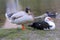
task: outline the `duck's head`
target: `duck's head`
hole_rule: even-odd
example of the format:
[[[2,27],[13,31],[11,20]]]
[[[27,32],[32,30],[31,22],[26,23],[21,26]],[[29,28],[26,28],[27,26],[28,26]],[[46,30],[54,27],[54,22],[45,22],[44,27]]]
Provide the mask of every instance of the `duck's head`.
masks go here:
[[[49,21],[53,22],[53,19],[50,17],[46,17],[44,21],[46,22],[50,22]]]
[[[31,11],[31,9],[27,7],[26,10],[25,8],[26,13],[30,13]]]
[[[48,23],[50,27],[49,28],[50,30],[54,30],[56,26],[55,27],[55,23],[54,23],[52,18],[50,17],[46,17],[44,21]]]

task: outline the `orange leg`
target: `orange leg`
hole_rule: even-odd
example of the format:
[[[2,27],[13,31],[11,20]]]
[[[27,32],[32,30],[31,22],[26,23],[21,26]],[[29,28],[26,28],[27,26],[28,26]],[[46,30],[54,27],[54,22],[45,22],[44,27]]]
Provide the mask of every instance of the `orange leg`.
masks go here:
[[[25,27],[23,23],[22,26],[22,30],[25,30]]]

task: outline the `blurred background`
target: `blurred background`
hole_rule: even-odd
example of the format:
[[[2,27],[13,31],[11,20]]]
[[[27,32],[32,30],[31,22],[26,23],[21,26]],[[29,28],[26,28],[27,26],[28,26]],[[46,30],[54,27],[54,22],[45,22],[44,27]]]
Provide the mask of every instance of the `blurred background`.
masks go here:
[[[0,28],[2,26],[5,21],[5,6],[6,8],[5,4],[5,0],[0,0]]]
[[[21,5],[24,11],[26,7],[32,8],[31,9],[31,10],[34,14],[36,16],[40,15],[47,11],[47,10],[52,11],[54,10],[59,12],[60,10],[60,0],[19,0],[20,5]],[[3,25],[3,24],[5,20],[5,13],[6,9],[5,11],[6,7],[6,2],[5,1],[7,0],[0,0],[0,26]]]
[[[50,11],[55,10],[59,10],[60,5],[59,7],[60,1],[60,0],[19,0],[20,5],[21,5],[24,11],[26,7],[32,8],[31,9],[31,10],[34,14],[36,16],[40,15],[47,11],[48,9]],[[4,17],[5,14],[6,9],[5,11],[6,8],[6,2],[5,1],[7,0],[0,0],[0,25],[4,25],[3,24],[5,20],[5,15]]]

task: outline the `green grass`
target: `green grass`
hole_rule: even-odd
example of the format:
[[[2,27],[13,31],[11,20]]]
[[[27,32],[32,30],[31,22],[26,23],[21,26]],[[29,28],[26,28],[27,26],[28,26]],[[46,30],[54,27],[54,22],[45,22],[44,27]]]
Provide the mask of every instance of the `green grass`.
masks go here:
[[[10,29],[10,30],[0,29],[0,38],[8,38],[9,39],[19,38],[23,40],[28,40],[29,39],[28,34],[32,32],[32,30],[25,30],[23,31],[21,30],[19,31],[17,29]],[[44,36],[45,33],[44,31],[38,32],[38,30],[37,31],[35,30],[35,33],[40,35],[40,36]],[[34,32],[34,31],[33,32]],[[37,33],[38,32],[38,33]]]
[[[32,35],[34,39],[34,37],[44,40],[42,39],[47,38],[50,40],[54,40],[55,39],[51,37],[54,37],[47,34],[52,34],[52,33],[57,31],[58,30],[52,31],[46,31],[34,29],[27,27],[26,26],[26,30],[24,30],[18,29],[20,30],[16,29],[0,29],[0,37],[1,39],[5,38],[5,40],[10,40],[8,39],[12,40],[19,39],[23,40],[27,40],[31,39]],[[35,35],[36,35],[36,36],[35,37]]]

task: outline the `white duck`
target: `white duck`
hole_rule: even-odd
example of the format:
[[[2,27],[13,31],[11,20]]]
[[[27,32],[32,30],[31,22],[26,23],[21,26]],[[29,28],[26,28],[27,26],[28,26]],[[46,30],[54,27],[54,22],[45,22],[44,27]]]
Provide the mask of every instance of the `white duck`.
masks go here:
[[[27,12],[24,11],[21,11],[16,13],[11,13],[11,14],[8,14],[6,13],[6,18],[9,19],[9,20],[11,23],[18,24],[19,26],[21,23],[22,25],[26,23],[28,23],[32,21],[34,21],[34,17],[32,15],[27,14]],[[27,10],[27,11],[30,11],[30,10]],[[29,13],[29,12],[28,13]]]
[[[49,25],[50,26],[51,26],[49,30],[54,30],[56,26],[51,17],[46,17],[44,21],[48,23]],[[46,29],[45,28],[45,30],[46,30]],[[47,28],[47,30],[48,30],[48,29]]]
[[[6,14],[6,18],[8,18],[11,23],[18,24],[22,24],[32,21],[34,21],[34,17],[31,15],[27,14],[27,12],[23,11],[22,11],[15,13],[11,14],[7,15],[9,14]],[[31,10],[26,10],[29,11]],[[29,12],[28,11],[28,13],[29,13]],[[9,17],[9,15],[10,15],[10,16]]]
[[[29,12],[30,14],[30,9],[28,8],[27,7],[25,11],[19,11],[15,9],[17,9],[16,6],[15,0],[9,0],[11,1],[8,0],[7,2],[7,6],[5,15],[6,17],[9,21],[9,22],[20,25],[21,23],[23,27],[24,25],[22,24],[28,23],[32,21],[34,21],[34,17],[33,16],[28,14]],[[18,5],[18,4],[17,3],[17,5]]]

